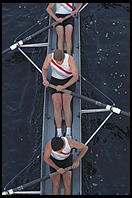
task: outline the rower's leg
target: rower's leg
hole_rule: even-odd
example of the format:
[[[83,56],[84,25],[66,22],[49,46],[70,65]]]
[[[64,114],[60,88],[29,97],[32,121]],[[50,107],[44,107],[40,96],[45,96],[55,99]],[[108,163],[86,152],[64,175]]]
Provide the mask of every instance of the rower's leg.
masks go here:
[[[62,50],[63,52],[63,48],[64,36],[64,30],[63,26],[59,25],[56,27],[56,30],[58,38],[58,49]]]
[[[62,126],[62,97],[60,93],[54,93],[56,94],[52,94],[52,99],[54,107],[54,115],[56,126],[57,128],[61,128]]]
[[[67,53],[71,55],[72,47],[72,37],[73,27],[70,23],[69,25],[66,25],[65,30],[65,38],[67,50]]]
[[[71,103],[72,97],[71,95],[64,93],[63,96],[63,105],[64,115],[65,119],[66,127],[71,127],[72,119]]]
[[[70,195],[71,193],[71,183],[72,175],[72,171],[68,171],[66,172],[63,174],[62,174],[64,186],[64,195]]]
[[[60,173],[59,175],[53,176],[52,177],[52,184],[53,186],[52,187],[53,195],[58,195],[59,193],[60,177]]]

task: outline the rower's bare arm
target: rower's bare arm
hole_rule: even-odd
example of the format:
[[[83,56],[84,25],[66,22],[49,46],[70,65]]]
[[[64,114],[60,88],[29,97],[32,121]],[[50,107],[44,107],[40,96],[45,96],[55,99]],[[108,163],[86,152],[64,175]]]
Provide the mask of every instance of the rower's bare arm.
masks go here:
[[[83,3],[77,3],[77,5],[76,9],[71,12],[72,17],[73,16],[78,12],[81,7],[82,7]]]
[[[82,6],[84,4],[82,3],[77,3],[77,6],[76,11],[78,12]]]
[[[89,147],[84,144],[73,139],[69,138],[68,139],[69,143],[71,148],[76,148],[80,150],[80,152],[78,156],[73,163],[72,168],[77,168],[79,165],[79,161],[83,158],[86,153],[88,149],[88,148]]]
[[[47,71],[50,64],[51,56],[51,54],[48,54],[46,57],[42,67],[42,74],[43,82],[44,86],[48,86],[49,84],[49,82],[47,80]]]
[[[49,141],[46,145],[44,155],[44,160],[47,164],[51,166],[57,170],[60,168],[57,166],[56,165],[50,158],[50,155],[52,150],[51,145],[51,141]]]
[[[77,81],[78,79],[78,69],[77,64],[74,58],[70,55],[69,58],[69,65],[72,71],[72,73],[74,81]]]
[[[55,3],[49,3],[49,4],[46,9],[46,10],[50,16],[54,19],[55,19],[56,22],[57,18],[53,11],[52,10],[53,6],[54,8]]]
[[[72,76],[73,76],[67,83],[62,86],[65,88],[66,88],[73,84],[74,83],[78,80],[78,71],[77,64],[73,57],[71,56],[69,56],[69,65],[72,71]]]

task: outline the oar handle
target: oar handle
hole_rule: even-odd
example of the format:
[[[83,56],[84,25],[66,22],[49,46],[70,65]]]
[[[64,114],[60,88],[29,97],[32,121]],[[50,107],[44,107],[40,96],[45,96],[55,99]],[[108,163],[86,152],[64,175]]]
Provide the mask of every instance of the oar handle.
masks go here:
[[[8,48],[2,51],[2,55],[3,55],[11,50],[13,50],[17,48],[20,44],[20,42],[22,46],[23,44],[24,43],[30,40],[36,36],[37,35],[43,32],[44,31],[48,30],[50,28],[54,27],[60,23],[61,22],[56,21],[58,22],[54,22],[48,26],[43,28],[40,30],[39,30],[31,35],[26,37],[26,38],[12,45]],[[67,15],[67,16],[63,18],[63,21],[67,20],[69,18],[73,16],[71,15]]]
[[[58,175],[60,173],[57,171],[55,172],[54,172],[48,175],[51,177]],[[63,170],[68,171],[72,169],[72,166],[70,166],[66,168]]]
[[[63,20],[64,21],[70,18],[71,16],[72,18],[72,15],[68,15],[64,17]],[[60,23],[60,22],[57,21],[53,23],[52,26],[54,27]]]
[[[39,178],[34,180],[30,182],[17,187],[13,189],[12,189],[2,192],[2,195],[11,195],[18,191],[24,190],[24,189],[33,185],[39,183],[48,179],[51,178],[51,177],[59,174],[60,173],[56,171],[56,172],[50,174],[42,178]],[[70,166],[66,168],[63,170],[67,171],[72,169],[72,166]]]
[[[66,89],[62,89],[61,92],[66,93],[72,95],[72,91]],[[56,89],[57,86],[53,85],[54,84],[49,84],[49,87],[55,89]]]
[[[31,39],[33,38],[37,35],[43,32],[44,31],[45,31],[53,27],[54,27],[60,23],[61,22],[56,21],[54,22],[48,26],[41,29],[29,36],[22,40],[24,44],[26,41],[32,40]],[[67,16],[63,18],[63,22],[64,21],[67,19],[71,17],[71,15],[67,15]]]
[[[124,115],[128,117],[130,117],[130,112],[126,112],[118,108],[114,107],[113,107],[110,105],[105,104],[101,102],[97,101],[86,96],[81,95],[66,89],[62,89],[61,92],[69,94],[73,96],[74,97],[76,97],[83,100],[86,100],[91,103],[98,106],[103,107],[107,109],[108,106],[109,108],[109,110],[115,113]],[[50,84],[49,83],[49,87],[55,89],[56,89],[57,86]]]

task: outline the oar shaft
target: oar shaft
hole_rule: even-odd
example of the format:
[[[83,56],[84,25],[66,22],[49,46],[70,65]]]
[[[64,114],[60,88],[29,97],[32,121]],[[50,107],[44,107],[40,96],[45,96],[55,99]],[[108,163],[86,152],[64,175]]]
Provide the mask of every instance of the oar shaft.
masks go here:
[[[63,89],[62,92],[67,93],[71,95],[80,99],[86,100],[89,101],[89,102],[94,104],[98,106],[105,107],[106,107],[106,104],[104,104],[93,99],[86,97],[88,96],[81,95],[66,89]],[[50,83],[49,87],[56,89],[56,86],[51,84]]]
[[[54,27],[60,23],[61,22],[53,22],[52,24],[47,26],[48,27],[45,27],[40,30],[39,30],[31,35],[27,37],[24,39],[23,38],[23,43],[25,43],[25,42],[30,40],[36,36],[37,35],[43,32],[44,31],[45,31],[53,27]],[[63,22],[64,21],[71,17],[71,15],[67,15],[67,16],[63,18]]]
[[[71,95],[80,99],[85,100],[93,104],[98,106],[103,107],[110,110],[115,113],[124,115],[130,117],[130,112],[126,112],[119,109],[120,108],[113,107],[109,105],[103,103],[99,101],[97,101],[86,96],[81,95],[66,89],[63,89],[62,92],[67,93]],[[56,89],[56,86],[51,84],[50,83],[49,87]]]
[[[114,107],[111,106],[100,102],[90,98],[86,96],[81,95],[66,89],[63,89],[62,92],[67,93],[73,96],[83,100],[87,100],[89,102],[93,104],[104,108],[108,110],[110,110],[115,113],[124,115],[130,117],[130,113],[123,111],[118,108]],[[19,51],[35,66],[40,73],[42,73],[42,69],[41,71],[38,66],[26,55],[24,51],[22,51],[18,46]],[[56,86],[51,84],[49,84],[49,88],[50,86],[51,88],[56,89]]]
[[[10,48],[8,48],[4,50],[3,49],[2,54],[4,54],[10,51]]]
[[[126,112],[121,110],[121,114],[126,116],[130,117],[130,112]]]
[[[60,23],[61,22],[53,22],[53,23],[43,28],[32,34],[24,39],[20,41],[19,41],[8,48],[2,51],[2,55],[10,51],[11,50],[13,50],[20,46],[20,42],[21,44],[21,45],[30,40],[41,33],[53,27],[54,27]],[[63,21],[67,20],[68,18],[73,17],[71,15],[67,15],[67,16],[63,18]],[[11,47],[14,46],[13,48]]]
[[[32,181],[25,184],[19,186],[13,189],[11,189],[2,193],[4,195],[13,194],[15,192],[23,190],[26,188],[38,183],[39,183],[48,179],[54,176],[59,174],[57,171],[55,172],[50,174],[44,177],[36,179]],[[72,166],[70,166],[66,168],[63,170],[67,171],[72,169]]]

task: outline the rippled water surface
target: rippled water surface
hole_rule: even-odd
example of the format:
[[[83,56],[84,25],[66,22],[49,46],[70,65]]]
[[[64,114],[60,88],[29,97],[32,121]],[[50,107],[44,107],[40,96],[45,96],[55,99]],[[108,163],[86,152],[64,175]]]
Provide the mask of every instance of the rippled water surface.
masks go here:
[[[42,79],[40,73],[17,51],[11,52],[2,57],[2,187],[12,188],[40,177],[40,162],[41,140],[42,120],[43,98],[43,92]],[[81,51],[82,73],[82,94],[107,104],[113,104],[125,111],[129,112],[130,108],[130,29],[130,7],[129,3],[89,3],[87,7],[81,12]],[[83,195],[130,195],[130,121],[128,117],[121,115],[117,115],[113,114],[102,128],[98,132],[88,145],[89,149],[83,160]],[[21,39],[41,28],[48,25],[48,16],[45,10],[47,3],[2,3],[2,49],[8,48],[16,38]],[[101,113],[82,114],[82,142],[85,143],[107,116],[108,112]],[[46,48],[42,49],[37,49],[28,50],[29,55],[41,69],[44,58],[46,54]],[[47,42],[47,32],[44,32],[39,38],[33,39],[32,43],[38,41]],[[88,103],[89,102],[82,101],[82,109],[95,108],[99,108]],[[32,26],[35,26],[29,32],[23,35],[19,35]],[[39,185],[28,189],[39,190]],[[14,180],[8,184],[11,179]]]

